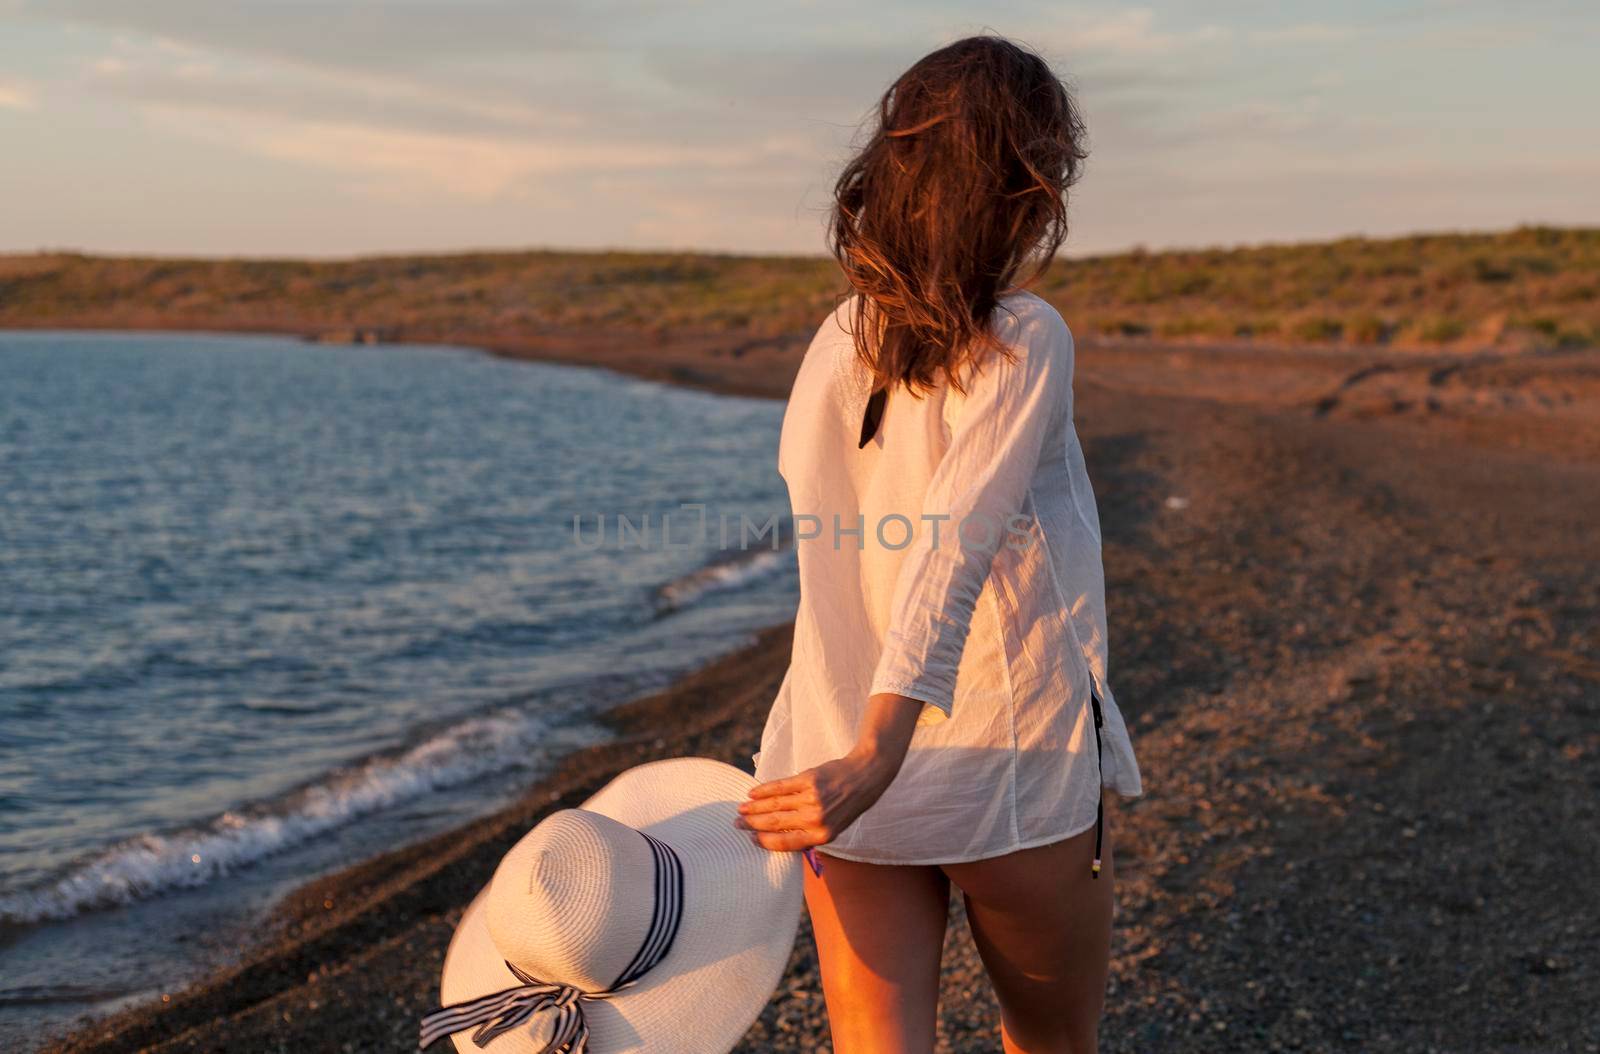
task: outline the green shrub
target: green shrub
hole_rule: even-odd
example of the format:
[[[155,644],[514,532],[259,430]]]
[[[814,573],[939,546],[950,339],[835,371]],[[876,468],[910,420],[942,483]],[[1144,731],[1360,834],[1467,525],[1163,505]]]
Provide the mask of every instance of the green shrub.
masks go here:
[[[1368,314],[1362,314],[1354,317],[1345,324],[1344,337],[1353,343],[1368,344],[1380,343],[1388,339],[1389,328],[1379,316]]]
[[[1423,342],[1443,344],[1457,340],[1465,334],[1466,326],[1459,320],[1448,316],[1419,322],[1416,331],[1417,338]]]
[[[1290,334],[1297,340],[1311,342],[1337,341],[1343,333],[1343,325],[1339,320],[1325,317],[1307,317],[1295,322]]]
[[[1513,266],[1505,262],[1480,256],[1472,260],[1475,280],[1482,283],[1504,283],[1512,281],[1515,276],[1515,270]]]
[[[1226,319],[1214,316],[1197,316],[1189,315],[1163,320],[1157,328],[1157,332],[1164,337],[1227,336],[1232,329]]]
[[[1136,320],[1124,318],[1109,318],[1101,321],[1096,327],[1101,334],[1113,336],[1134,337],[1151,335],[1151,327],[1147,324]]]
[[[1279,335],[1283,328],[1280,320],[1272,316],[1258,316],[1242,320],[1234,326],[1234,335],[1243,338],[1270,337]]]
[[[1214,278],[1210,272],[1204,271],[1192,271],[1175,275],[1168,287],[1169,295],[1178,297],[1199,295],[1208,291],[1213,286]]]

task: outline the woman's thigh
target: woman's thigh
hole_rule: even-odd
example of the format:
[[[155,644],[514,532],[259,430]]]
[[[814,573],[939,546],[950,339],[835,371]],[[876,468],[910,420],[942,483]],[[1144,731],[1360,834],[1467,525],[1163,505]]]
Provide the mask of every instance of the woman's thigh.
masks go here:
[[[944,871],[962,892],[975,943],[993,984],[1001,1007],[1005,1051],[1021,1054],[1084,1054],[1095,1051],[1108,969],[1113,902],[1113,860],[1108,838],[1100,879],[1091,878],[1094,836],[1092,830],[1063,841],[984,861],[944,866]]]
[[[942,950],[948,913],[949,884],[937,867],[874,865],[823,855],[823,876],[805,870],[805,896],[815,935],[835,1054],[927,1054],[933,1047]]]

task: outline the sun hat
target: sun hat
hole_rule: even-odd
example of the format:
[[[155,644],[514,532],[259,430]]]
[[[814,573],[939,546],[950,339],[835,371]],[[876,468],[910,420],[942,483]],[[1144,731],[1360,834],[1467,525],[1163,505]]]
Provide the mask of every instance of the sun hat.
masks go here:
[[[543,819],[504,856],[489,883],[467,907],[446,953],[441,983],[441,1008],[423,1018],[419,1045],[426,1047],[450,1034],[460,1054],[727,1054],[759,1014],[782,976],[798,927],[802,882],[799,856],[760,849],[733,821],[755,778],[730,765],[707,758],[678,758],[628,769],[577,808],[558,811]]]

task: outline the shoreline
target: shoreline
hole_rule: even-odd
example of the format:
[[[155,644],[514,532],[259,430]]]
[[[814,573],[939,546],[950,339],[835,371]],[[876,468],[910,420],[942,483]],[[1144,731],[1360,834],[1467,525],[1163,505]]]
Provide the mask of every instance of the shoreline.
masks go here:
[[[549,329],[538,334],[519,331],[457,331],[410,327],[376,341],[323,339],[326,332],[300,324],[228,326],[180,319],[157,318],[147,323],[126,320],[58,322],[4,321],[0,329],[18,332],[113,333],[280,337],[327,349],[397,345],[456,347],[506,359],[596,368],[691,389],[732,396],[786,399],[792,374],[813,333],[772,335],[714,331],[681,333],[663,337],[629,329]]]
[[[1590,408],[1600,385],[1600,356],[1480,356],[1352,363],[1283,352],[1249,359],[1188,346],[1082,344],[1079,418],[1102,511],[1117,681],[1150,785],[1146,797],[1114,807],[1120,910],[1103,1034],[1107,1049],[1501,1049],[1509,1043],[1577,1042],[1600,960],[1592,937],[1568,932],[1585,904],[1558,876],[1600,860],[1594,839],[1550,846],[1540,830],[1593,818],[1600,745],[1585,728],[1600,671],[1585,655],[1585,612],[1600,593],[1586,532],[1600,511],[1600,460]],[[779,626],[663,690],[604,714],[619,739],[569,755],[513,805],[464,827],[307,883],[281,901],[266,941],[242,962],[160,1002],[124,1010],[67,1036],[59,1051],[411,1050],[455,921],[507,847],[549,809],[577,804],[618,770],[653,758],[698,752],[745,766],[787,661],[789,627]],[[736,394],[769,394],[789,382],[773,354],[742,363],[687,347],[604,351],[580,363]],[[803,928],[788,975],[740,1051],[816,1050],[825,1036],[814,956]],[[958,913],[946,956],[940,1051],[992,1050],[996,1015]],[[514,357],[573,362],[540,348],[406,336]],[[1553,371],[1570,397],[1549,397]],[[1450,962],[1427,950],[1443,940]]]
[[[491,874],[501,855],[546,812],[578,805],[619,771],[644,762],[703,751],[735,764],[740,760],[712,742],[725,734],[742,743],[749,740],[748,720],[752,701],[771,698],[787,664],[791,627],[786,624],[762,630],[752,643],[696,669],[664,689],[616,707],[596,719],[617,733],[613,740],[567,754],[511,804],[461,826],[308,881],[283,897],[267,922],[262,940],[236,965],[225,967],[165,1000],[146,1003],[69,1030],[51,1044],[54,1051],[138,1050],[266,1002],[297,982],[312,984],[332,960],[404,935],[417,919],[443,910],[456,917]],[[454,917],[436,951],[440,964]]]
[[[1200,397],[1235,405],[1282,408],[1353,421],[1397,419],[1445,430],[1474,445],[1513,445],[1568,457],[1600,457],[1600,348],[1510,348],[1487,346],[1441,349],[1338,343],[1309,345],[1203,338],[1182,340],[1078,335],[1077,383],[1155,396]],[[506,359],[596,368],[670,385],[736,397],[785,399],[814,330],[775,335],[720,331],[686,332],[661,336],[631,329],[547,328],[541,332],[438,329],[421,326],[392,329],[394,337],[373,343],[319,340],[323,332],[298,324],[231,329],[160,318],[148,322],[6,323],[3,328],[18,331],[162,333],[289,337],[330,349],[407,344],[453,347]]]

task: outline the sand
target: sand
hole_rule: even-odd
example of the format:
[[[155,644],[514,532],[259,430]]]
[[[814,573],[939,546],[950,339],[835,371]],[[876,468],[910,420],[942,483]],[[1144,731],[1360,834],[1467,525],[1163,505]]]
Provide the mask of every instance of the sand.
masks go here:
[[[1600,867],[1600,569],[1593,527],[1600,518],[1600,352],[1409,357],[1398,354],[1106,343],[1079,348],[1079,423],[1102,508],[1114,679],[1135,734],[1148,794],[1114,807],[1119,909],[1102,1044],[1106,1051],[1600,1051],[1600,923],[1592,897]],[[747,765],[787,657],[788,629],[774,627],[750,647],[612,715],[619,741],[572,756],[514,806],[460,830],[312,883],[285,900],[270,932],[241,965],[161,1002],[100,1021],[54,1047],[66,1051],[397,1051],[413,1049],[417,1018],[432,1006],[443,952],[458,915],[507,847],[549,809],[574,804],[627,764],[692,752]],[[500,354],[587,362],[708,388],[780,396],[786,392],[800,343],[735,350],[710,341],[649,347],[495,345]],[[997,1051],[997,1013],[957,911],[946,951],[940,1051]],[[741,1051],[811,1051],[828,1046],[814,956],[803,929],[787,976]]]

